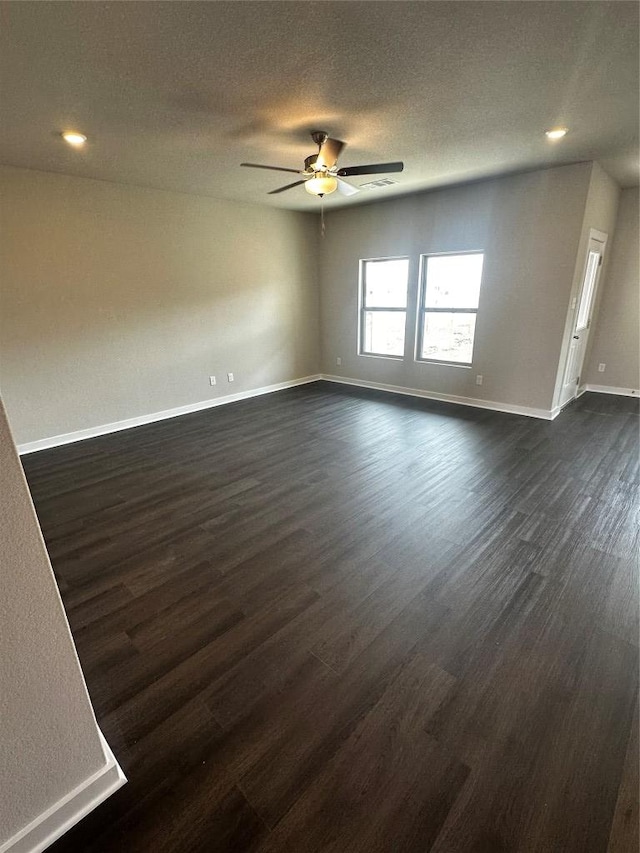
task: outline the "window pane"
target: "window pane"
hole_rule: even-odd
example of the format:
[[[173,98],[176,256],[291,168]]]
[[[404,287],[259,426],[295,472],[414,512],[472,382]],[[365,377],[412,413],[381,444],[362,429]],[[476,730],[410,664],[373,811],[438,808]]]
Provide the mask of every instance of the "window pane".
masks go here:
[[[433,256],[427,258],[425,308],[478,308],[483,262],[483,253],[443,256]]]
[[[576,326],[576,330],[582,330],[586,328],[589,318],[590,309],[595,286],[600,256],[599,252],[594,251],[590,251],[581,295]]]
[[[405,320],[406,312],[386,312],[382,311],[370,312],[365,311],[363,352],[400,356],[404,355]]]
[[[463,313],[425,312],[423,322],[423,329],[421,358],[452,362],[471,363],[476,320],[476,313]]]
[[[406,308],[407,298],[408,266],[408,259],[392,259],[379,261],[365,261],[364,266],[364,307],[377,307],[384,308],[389,307]]]

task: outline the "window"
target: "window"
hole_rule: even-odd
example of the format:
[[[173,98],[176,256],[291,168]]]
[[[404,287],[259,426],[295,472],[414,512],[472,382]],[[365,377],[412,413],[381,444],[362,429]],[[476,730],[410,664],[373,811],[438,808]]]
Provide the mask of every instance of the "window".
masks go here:
[[[392,258],[361,261],[360,341],[360,354],[394,357],[404,357],[409,259],[405,258]]]
[[[422,272],[418,326],[417,359],[422,360],[471,365],[472,359],[476,321],[481,283],[484,254],[478,252],[455,254],[422,256]]]
[[[601,256],[599,251],[589,251],[587,265],[581,294],[576,323],[576,331],[582,331],[588,328],[590,311],[597,277],[597,273]]]

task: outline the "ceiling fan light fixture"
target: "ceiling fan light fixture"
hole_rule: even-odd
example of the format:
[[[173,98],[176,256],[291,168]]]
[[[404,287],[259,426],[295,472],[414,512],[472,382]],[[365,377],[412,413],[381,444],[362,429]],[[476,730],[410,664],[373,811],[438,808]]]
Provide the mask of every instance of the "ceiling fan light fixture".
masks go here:
[[[337,178],[327,175],[323,176],[316,176],[306,181],[304,186],[306,191],[310,194],[318,196],[322,196],[334,192],[338,186]]]

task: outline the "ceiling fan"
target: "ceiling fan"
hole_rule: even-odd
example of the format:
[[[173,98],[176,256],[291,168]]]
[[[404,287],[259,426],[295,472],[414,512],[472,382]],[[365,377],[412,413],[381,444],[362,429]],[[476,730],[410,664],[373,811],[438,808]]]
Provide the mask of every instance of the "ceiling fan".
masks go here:
[[[338,168],[337,160],[346,143],[329,137],[326,131],[313,131],[310,136],[318,146],[318,152],[305,158],[303,170],[251,163],[241,163],[240,166],[293,173],[303,175],[302,179],[269,192],[269,194],[276,194],[304,184],[306,192],[321,197],[337,190],[347,197],[358,192],[359,188],[343,180],[344,177],[395,172],[401,172],[405,165],[401,162],[384,163]]]

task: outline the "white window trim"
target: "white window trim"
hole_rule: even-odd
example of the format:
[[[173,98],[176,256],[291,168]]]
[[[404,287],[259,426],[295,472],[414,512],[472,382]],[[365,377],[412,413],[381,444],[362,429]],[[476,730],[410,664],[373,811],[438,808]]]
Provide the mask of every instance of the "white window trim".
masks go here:
[[[408,311],[411,259],[409,255],[396,255],[359,259],[358,297],[357,350],[357,356],[366,358],[387,359],[395,361],[403,361],[406,353],[406,323]],[[365,307],[364,286],[365,282],[364,277],[365,265],[370,262],[391,261],[394,260],[406,260],[408,264],[407,283],[407,303],[405,308],[377,308],[373,309]],[[371,352],[363,350],[364,340],[364,316],[366,310],[394,311],[405,315],[405,353],[398,355]]]
[[[469,369],[473,367],[473,360],[469,362],[460,362],[448,361],[440,359],[426,358],[420,356],[423,330],[423,313],[471,313],[478,314],[479,306],[475,308],[460,308],[426,309],[424,304],[426,300],[426,274],[428,259],[432,257],[445,257],[475,254],[482,254],[484,258],[485,249],[467,249],[458,251],[421,253],[419,264],[419,275],[417,293],[417,303],[415,329],[414,362],[418,364],[426,364]],[[475,331],[472,348],[472,360],[475,347]],[[484,260],[483,261],[483,277],[484,275]]]

